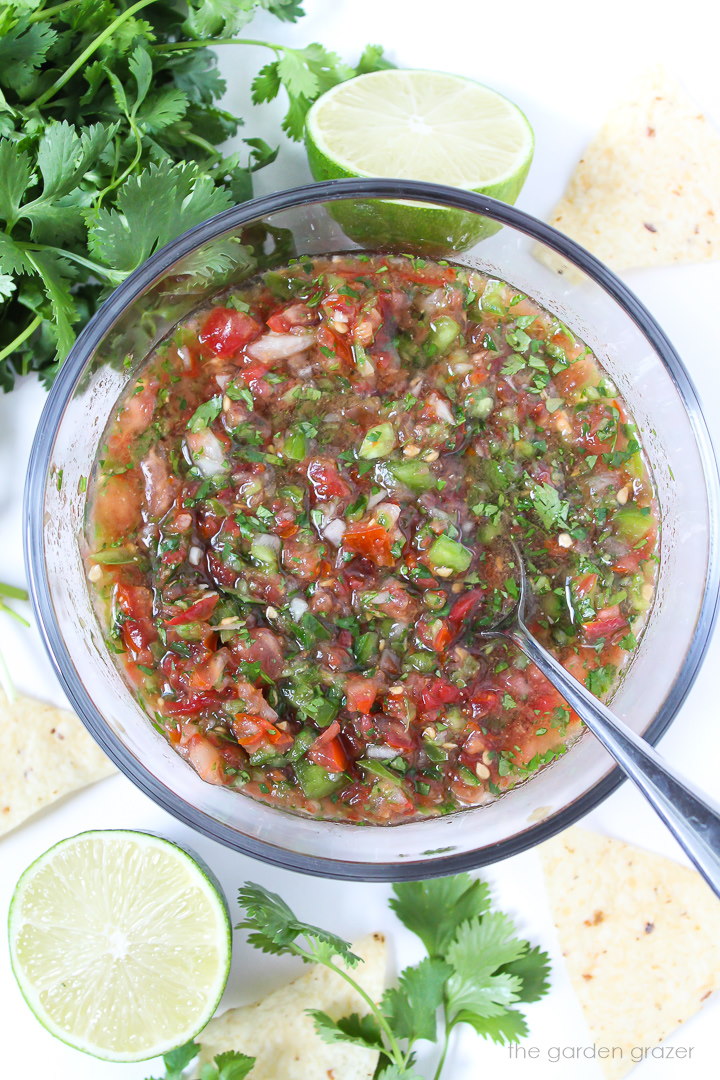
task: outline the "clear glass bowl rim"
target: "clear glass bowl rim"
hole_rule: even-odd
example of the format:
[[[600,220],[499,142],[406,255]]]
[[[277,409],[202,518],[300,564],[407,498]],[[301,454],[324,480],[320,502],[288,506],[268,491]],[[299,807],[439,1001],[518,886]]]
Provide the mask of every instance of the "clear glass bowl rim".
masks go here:
[[[352,863],[306,855],[238,834],[208,814],[185,802],[136,762],[103,719],[78,677],[56,622],[43,551],[44,495],[56,431],[82,372],[103,338],[123,311],[179,260],[216,236],[272,214],[311,204],[349,199],[395,199],[427,202],[492,218],[538,241],[578,266],[618,304],[654,348],[676,386],[687,413],[703,465],[709,517],[708,572],[700,611],[684,664],[664,703],[643,736],[653,745],[671,724],[694,682],[707,649],[720,604],[720,560],[718,556],[720,489],[717,460],[695,387],[675,348],[647,308],[613,272],[583,247],[545,223],[511,205],[468,191],[428,182],[376,178],[333,180],[308,184],[251,200],[221,213],[192,228],[154,254],[115,289],[80,334],[50,389],[33,444],[27,472],[23,518],[25,563],[32,603],[43,642],[61,686],[91,735],[124,774],[153,801],[188,826],[221,843],[273,865],[318,876],[367,881],[410,880],[461,872],[508,858],[547,839],[573,824],[607,798],[626,779],[617,767],[582,795],[545,821],[539,821],[519,835],[484,848],[412,863]]]

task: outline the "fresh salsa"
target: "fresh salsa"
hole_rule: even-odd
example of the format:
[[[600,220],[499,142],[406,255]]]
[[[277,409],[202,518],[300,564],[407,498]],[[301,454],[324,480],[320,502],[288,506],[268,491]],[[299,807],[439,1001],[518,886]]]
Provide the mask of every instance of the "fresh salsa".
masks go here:
[[[481,637],[518,597],[517,570],[507,549],[512,537],[523,552],[532,592],[529,620],[533,632],[593,694],[608,695],[632,652],[653,594],[658,523],[653,490],[631,416],[590,349],[553,316],[508,284],[461,266],[396,255],[351,254],[297,260],[223,293],[185,320],[156,349],[122,400],[109,426],[91,483],[87,565],[113,652],[153,724],[203,779],[288,810],[351,823],[395,824],[486,803],[563,754],[582,728],[579,720],[539,671],[509,642]]]

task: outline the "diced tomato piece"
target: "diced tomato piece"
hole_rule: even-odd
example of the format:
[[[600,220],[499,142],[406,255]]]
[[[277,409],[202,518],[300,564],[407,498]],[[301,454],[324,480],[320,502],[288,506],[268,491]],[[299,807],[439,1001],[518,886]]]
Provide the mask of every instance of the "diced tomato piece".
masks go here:
[[[414,732],[397,719],[392,719],[384,717],[373,717],[372,727],[388,746],[399,751],[409,753],[416,749],[417,740]]]
[[[440,678],[435,678],[422,690],[421,699],[423,709],[428,712],[438,709],[447,704],[455,704],[461,700],[462,695],[459,689],[447,680]]]
[[[311,461],[308,465],[307,472],[308,478],[312,484],[315,495],[320,500],[327,500],[334,497],[345,498],[351,494],[351,489],[349,485],[339,474],[337,469],[332,463],[319,461]]]
[[[349,764],[347,754],[339,737],[340,730],[339,723],[335,721],[325,729],[312,744],[307,752],[307,758],[316,764],[332,772],[343,772]]]
[[[627,631],[628,623],[626,619],[621,613],[618,604],[600,610],[592,621],[583,624],[583,632],[585,640],[592,645],[601,639],[611,639],[620,631]]]
[[[115,605],[124,618],[121,627],[121,634],[125,648],[136,662],[147,666],[154,665],[154,657],[148,646],[158,637],[152,618],[152,591],[144,586],[136,586],[120,583],[115,586],[114,597]]]
[[[266,320],[267,326],[271,331],[278,333],[286,333],[295,326],[308,326],[317,322],[318,318],[317,312],[306,305],[301,303],[294,303],[275,312]]]
[[[177,701],[166,701],[163,706],[164,713],[171,716],[195,715],[205,710],[217,708],[221,704],[221,699],[217,694],[205,693],[191,693],[181,700]]]
[[[262,716],[255,714],[237,713],[232,720],[232,729],[239,743],[251,754],[264,743],[270,743],[279,754],[293,744],[293,737],[275,726]]]
[[[199,622],[207,620],[215,609],[220,596],[216,593],[209,593],[193,603],[188,608],[165,622],[169,626],[183,625],[193,622]]]
[[[369,713],[377,697],[378,685],[375,680],[358,676],[354,676],[347,679],[345,690],[347,701],[347,709],[352,712]]]
[[[448,620],[453,626],[457,627],[466,620],[477,605],[483,594],[482,589],[474,589],[467,592],[454,603],[448,616]]]
[[[260,334],[262,326],[246,313],[223,307],[216,307],[208,315],[198,335],[198,339],[207,352],[222,358],[231,358],[244,346]]]
[[[390,534],[375,520],[364,520],[348,525],[342,539],[342,547],[347,551],[365,557],[378,566],[393,566],[395,562],[391,549],[392,545]]]
[[[590,594],[597,582],[598,578],[597,574],[591,573],[574,579],[573,586],[573,590],[577,596],[583,598]]]

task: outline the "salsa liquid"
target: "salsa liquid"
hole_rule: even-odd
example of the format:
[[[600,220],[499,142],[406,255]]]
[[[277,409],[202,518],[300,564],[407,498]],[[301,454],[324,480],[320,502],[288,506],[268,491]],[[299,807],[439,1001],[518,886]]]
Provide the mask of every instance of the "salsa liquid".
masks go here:
[[[591,351],[558,320],[511,286],[463,267],[400,256],[350,254],[299,260],[223,294],[185,321],[156,349],[111,420],[93,477],[87,565],[112,648],[153,724],[204,779],[293,811],[347,822],[392,824],[485,803],[564,753],[582,725],[542,674],[511,644],[478,636],[514,601],[519,586],[506,541],[512,536],[524,554],[531,588],[529,627],[566,667],[600,697],[611,692],[632,649],[653,593],[657,519],[653,491],[631,417]]]

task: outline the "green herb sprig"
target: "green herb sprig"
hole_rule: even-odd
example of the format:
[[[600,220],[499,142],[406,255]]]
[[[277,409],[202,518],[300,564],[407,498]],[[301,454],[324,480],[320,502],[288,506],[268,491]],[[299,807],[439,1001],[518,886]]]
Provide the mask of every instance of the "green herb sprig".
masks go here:
[[[278,151],[259,138],[246,137],[244,154],[226,154],[220,146],[238,132],[242,119],[217,105],[226,88],[209,45],[256,45],[274,54],[252,83],[253,100],[260,105],[286,92],[289,107],[282,127],[292,139],[301,138],[305,114],[313,100],[328,88],[359,73],[387,66],[379,46],[368,46],[355,68],[317,43],[301,49],[237,36],[259,9],[293,23],[304,13],[297,0],[86,0],[11,0],[0,3],[0,387],[10,391],[17,375],[37,370],[49,385],[80,330],[109,291],[161,246],[200,221],[252,196],[252,174],[274,160]]]
[[[245,916],[237,927],[247,931],[249,943],[267,953],[299,956],[306,963],[320,963],[342,977],[367,1005],[368,1013],[334,1020],[319,1010],[311,1010],[317,1033],[327,1042],[345,1042],[378,1051],[381,1057],[375,1076],[384,1080],[421,1080],[416,1068],[416,1044],[421,1041],[440,1042],[440,1054],[433,1080],[440,1079],[454,1029],[463,1023],[472,1026],[477,1033],[500,1044],[516,1042],[527,1034],[527,1024],[517,1005],[536,1001],[548,991],[548,955],[518,936],[509,916],[491,909],[488,885],[465,874],[422,882],[395,884],[390,904],[401,922],[421,939],[428,956],[401,972],[397,986],[387,990],[377,1005],[347,969],[356,967],[360,961],[346,941],[323,929],[301,921],[278,895],[250,882],[240,890],[238,899]]]

